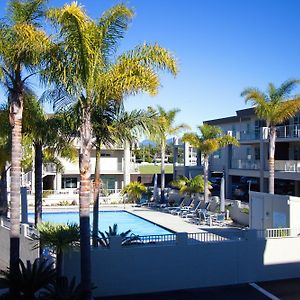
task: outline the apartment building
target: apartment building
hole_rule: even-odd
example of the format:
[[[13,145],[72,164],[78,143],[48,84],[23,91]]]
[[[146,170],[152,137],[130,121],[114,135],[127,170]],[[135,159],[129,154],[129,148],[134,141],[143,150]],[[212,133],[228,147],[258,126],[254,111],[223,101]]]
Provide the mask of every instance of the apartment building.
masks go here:
[[[268,148],[269,144],[268,139],[268,130],[265,126],[265,122],[258,119],[256,116],[253,108],[236,111],[236,115],[223,118],[205,121],[206,124],[218,126],[222,129],[224,133],[229,134],[237,138],[240,143],[240,147],[230,146],[222,149],[211,156],[210,165],[210,172],[211,176],[215,172],[224,172],[226,180],[226,191],[227,197],[232,198],[233,187],[242,182],[247,183],[250,190],[254,190],[268,192]],[[283,124],[278,124],[277,129],[277,136],[275,158],[275,193],[280,194],[286,194],[300,196],[300,113]]]
[[[138,174],[138,169],[135,163],[134,157],[132,157],[129,145],[122,146],[116,145],[111,148],[103,147],[101,150],[100,166],[101,170],[102,187],[107,190],[119,190],[130,182],[130,176],[133,174]],[[78,160],[72,162],[62,158],[59,158],[63,166],[63,171],[59,172],[54,164],[45,164],[43,167],[43,190],[64,191],[75,192],[78,190],[80,181],[79,165]],[[32,190],[34,187],[34,172],[30,171],[24,175],[23,184],[29,186]],[[96,155],[95,149],[92,149],[91,154],[91,178],[94,178]],[[74,142],[79,152],[79,144],[77,144],[75,140]]]

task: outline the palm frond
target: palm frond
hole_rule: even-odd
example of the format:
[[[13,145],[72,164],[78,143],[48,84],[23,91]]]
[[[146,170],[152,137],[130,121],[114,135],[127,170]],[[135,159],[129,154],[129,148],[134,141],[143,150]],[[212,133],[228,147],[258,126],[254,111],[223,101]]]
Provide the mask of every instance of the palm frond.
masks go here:
[[[134,15],[133,11],[123,4],[119,4],[106,11],[102,16],[99,21],[98,27],[100,31],[102,36],[100,42],[102,43],[101,47],[104,54],[106,58],[115,53],[119,40],[123,38],[125,32],[128,28],[128,25]]]

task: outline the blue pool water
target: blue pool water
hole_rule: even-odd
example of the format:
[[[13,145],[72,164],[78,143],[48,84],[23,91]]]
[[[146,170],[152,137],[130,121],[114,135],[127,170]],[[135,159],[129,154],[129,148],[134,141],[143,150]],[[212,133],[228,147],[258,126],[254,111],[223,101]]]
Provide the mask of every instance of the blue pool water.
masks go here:
[[[142,236],[147,235],[157,235],[168,234],[173,233],[159,226],[134,215],[125,211],[100,211],[99,218],[99,230],[103,232],[108,230],[109,226],[113,226],[114,223],[118,224],[118,232],[120,233],[126,231],[130,229],[134,234]],[[51,213],[43,213],[43,221],[50,221],[56,223],[79,223],[79,216],[78,212],[55,212]],[[32,221],[34,217],[33,212],[28,214],[30,220]],[[90,217],[90,224],[92,224],[93,217],[91,212]]]

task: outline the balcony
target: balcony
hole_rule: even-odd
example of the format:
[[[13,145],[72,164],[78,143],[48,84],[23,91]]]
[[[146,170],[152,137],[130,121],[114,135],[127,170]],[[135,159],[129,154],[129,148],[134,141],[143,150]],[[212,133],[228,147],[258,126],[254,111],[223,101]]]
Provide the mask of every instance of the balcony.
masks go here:
[[[258,160],[249,160],[237,159],[233,159],[231,162],[231,168],[234,169],[254,170],[259,170],[260,168],[260,161]]]
[[[277,138],[299,138],[300,136],[300,125],[287,125],[285,126],[277,126],[277,132],[276,130],[277,136]]]
[[[275,171],[284,172],[300,172],[300,161],[290,160],[276,160],[275,163]],[[231,165],[231,169],[255,170],[260,170],[260,161],[258,160],[235,159],[234,160],[233,158]],[[263,171],[268,171],[268,162],[266,162],[265,170]]]
[[[276,128],[277,138],[281,139],[282,138],[287,138],[291,139],[300,138],[300,125],[288,125],[284,126],[277,126]],[[237,140],[242,141],[259,140],[260,138],[260,132],[261,128],[251,131],[245,131],[247,130],[242,131],[238,131],[234,132],[230,131],[227,133],[229,134],[236,138]],[[268,139],[268,128],[264,127],[264,139]]]

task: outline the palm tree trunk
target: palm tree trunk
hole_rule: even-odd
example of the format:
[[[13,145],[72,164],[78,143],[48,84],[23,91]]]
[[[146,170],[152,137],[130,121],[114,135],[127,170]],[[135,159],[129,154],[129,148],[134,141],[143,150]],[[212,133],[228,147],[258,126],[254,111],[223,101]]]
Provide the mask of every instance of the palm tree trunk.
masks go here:
[[[12,128],[12,140],[11,163],[11,184],[10,207],[10,270],[13,274],[18,271],[18,267],[20,254],[20,198],[21,176],[21,170],[22,148],[21,144],[22,140],[22,127],[23,103],[23,89],[20,87],[20,91],[15,93],[11,95],[11,99],[9,117],[10,124]],[[13,288],[10,291],[13,299],[15,297],[17,300],[17,293]]]
[[[101,148],[101,143],[98,143],[96,147],[96,155],[95,172],[94,193],[93,198],[94,196],[93,203],[94,203],[93,208],[93,245],[94,247],[98,247],[98,243],[97,239],[98,235],[99,220],[99,203],[100,185],[101,181],[100,176],[100,168]]]
[[[42,146],[40,143],[36,143],[34,147],[35,147],[35,225],[36,225],[42,221],[42,195],[43,191],[42,182],[42,175],[43,159]]]
[[[4,166],[2,171],[1,172],[1,176],[0,187],[1,191],[0,196],[0,216],[3,216],[7,218],[8,206],[7,187],[7,171],[5,166]]]
[[[57,278],[60,278],[63,274],[63,254],[62,250],[57,250],[56,255],[56,274]]]
[[[165,197],[164,193],[165,187],[165,140],[162,140],[161,147],[161,203],[164,203],[165,201]]]
[[[208,172],[209,160],[208,162],[209,157],[208,156],[204,156],[204,165],[203,169],[204,175],[204,201],[207,202],[208,200],[209,189],[208,188]]]
[[[275,126],[271,126],[270,129],[269,148],[269,192],[270,194],[274,194],[274,184],[275,162],[275,152],[276,134],[276,128]]]
[[[90,208],[90,191],[91,187],[90,174],[90,166],[91,138],[91,121],[90,108],[87,106],[83,108],[83,121],[80,128],[80,152],[79,159],[80,179],[79,198],[80,220],[80,243],[81,265],[81,282],[84,294],[86,299],[88,300],[92,299],[91,286],[91,258],[90,235],[90,219],[89,214]]]

